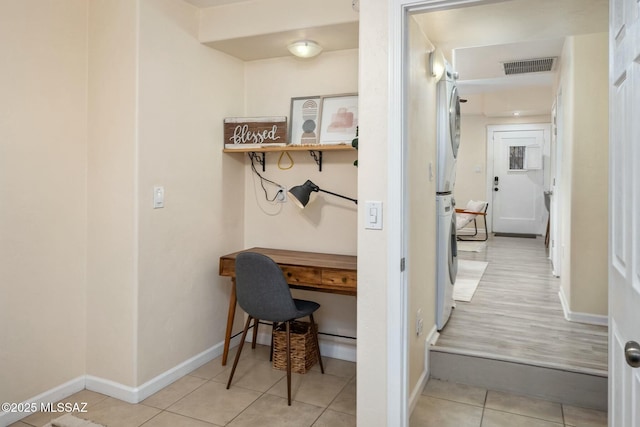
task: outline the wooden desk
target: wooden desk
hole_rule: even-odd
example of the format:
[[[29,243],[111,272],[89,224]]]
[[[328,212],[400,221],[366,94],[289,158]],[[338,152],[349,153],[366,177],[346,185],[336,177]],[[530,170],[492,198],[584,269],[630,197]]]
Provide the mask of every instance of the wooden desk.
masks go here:
[[[254,252],[261,253],[270,257],[282,268],[285,277],[291,288],[339,294],[357,296],[357,256],[352,256],[263,248],[252,248],[222,256],[219,262],[219,275],[228,276],[232,278],[232,288],[229,305],[222,364],[226,365],[237,302],[235,284],[235,256],[241,252]]]

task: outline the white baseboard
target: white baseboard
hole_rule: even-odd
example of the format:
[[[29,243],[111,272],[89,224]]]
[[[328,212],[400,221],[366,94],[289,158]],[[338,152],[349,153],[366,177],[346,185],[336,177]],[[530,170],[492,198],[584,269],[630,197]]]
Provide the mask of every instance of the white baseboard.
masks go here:
[[[321,356],[328,357],[347,361],[356,362],[356,340],[342,338],[338,337],[324,336],[320,334],[319,339]],[[270,346],[271,342],[271,337],[270,333],[259,332],[257,337],[256,342],[260,344]],[[247,334],[247,340],[251,340],[251,335]]]
[[[420,397],[429,378],[429,372],[424,369],[416,385],[411,392],[409,399],[408,406],[409,416],[412,414],[418,402],[419,397]],[[428,352],[428,349],[425,351]]]
[[[106,379],[89,375],[85,375],[85,389],[96,392],[133,404],[140,402],[137,398],[137,388],[125,385]]]
[[[41,404],[54,403],[63,399],[84,389],[85,387],[85,376],[81,376],[67,382],[42,393],[21,403],[21,406],[36,404],[34,405],[39,409]],[[31,415],[33,411],[29,412],[0,412],[0,426],[7,426],[14,423],[27,416]]]
[[[127,386],[108,380],[89,375],[86,376],[86,389],[97,392],[131,403],[138,403],[208,362],[223,354],[224,343],[221,342],[166,371],[146,382],[138,387],[133,387]],[[234,347],[239,343],[240,337],[234,337],[230,343],[230,347]]]
[[[85,389],[103,394],[129,403],[136,404],[152,395],[180,378],[219,356],[223,353],[224,343],[219,343],[164,372],[138,387],[127,386],[110,380],[90,375],[84,375],[51,389],[21,403],[24,404],[36,403],[39,408],[41,403],[55,403]],[[9,425],[31,414],[29,413],[14,413],[0,412],[0,427]],[[241,337],[236,337],[231,340],[230,347],[237,346]]]
[[[420,396],[430,377],[430,348],[435,342],[439,336],[436,325],[434,325],[425,339],[424,369],[423,370],[416,385],[411,392],[408,403],[409,415],[413,412]]]
[[[565,319],[572,322],[589,324],[603,326],[608,326],[608,316],[591,314],[589,313],[574,312],[570,310],[568,302],[564,294],[563,288],[561,288],[559,292],[559,296],[560,300],[563,310]]]

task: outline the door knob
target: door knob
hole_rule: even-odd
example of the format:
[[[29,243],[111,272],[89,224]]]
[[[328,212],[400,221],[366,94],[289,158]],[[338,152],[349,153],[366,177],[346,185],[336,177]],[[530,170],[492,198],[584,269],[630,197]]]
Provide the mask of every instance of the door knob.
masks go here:
[[[630,367],[636,368],[640,367],[640,344],[634,341],[628,341],[625,346],[625,357],[627,362]]]

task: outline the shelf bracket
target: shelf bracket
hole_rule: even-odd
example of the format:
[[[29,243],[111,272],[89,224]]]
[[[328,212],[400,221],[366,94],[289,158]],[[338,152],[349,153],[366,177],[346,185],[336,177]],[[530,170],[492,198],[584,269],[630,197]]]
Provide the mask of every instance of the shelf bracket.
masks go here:
[[[266,162],[265,161],[266,153],[264,152],[260,153],[261,157],[258,152],[248,152],[248,155],[251,160],[254,160],[259,163],[262,167],[262,171],[265,172],[266,170],[265,166]]]
[[[315,161],[319,168],[319,172],[323,171],[322,170],[322,160],[323,156],[322,151],[317,151],[318,154],[317,155],[315,150],[310,150],[309,152],[311,156]]]

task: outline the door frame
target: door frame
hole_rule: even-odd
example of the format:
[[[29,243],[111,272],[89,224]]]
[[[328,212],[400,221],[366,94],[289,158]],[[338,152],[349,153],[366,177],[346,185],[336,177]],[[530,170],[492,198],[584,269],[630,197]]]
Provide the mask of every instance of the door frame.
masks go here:
[[[388,0],[389,12],[388,57],[389,69],[388,121],[387,168],[388,201],[387,208],[387,263],[388,267],[386,292],[387,298],[387,321],[386,336],[387,340],[386,389],[387,414],[386,425],[404,427],[409,423],[408,334],[409,315],[408,310],[407,276],[401,266],[401,261],[407,254],[407,227],[405,226],[408,213],[406,192],[407,172],[405,166],[407,146],[407,104],[406,83],[408,79],[408,68],[406,63],[408,42],[408,18],[410,14],[495,3],[506,0]]]
[[[549,168],[548,159],[551,123],[533,123],[531,124],[487,125],[486,150],[487,154],[486,163],[486,200],[489,204],[488,206],[486,219],[487,227],[487,235],[493,231],[493,202],[492,204],[493,196],[494,159],[493,134],[496,132],[521,131],[544,131],[544,139],[543,154],[546,158],[543,162],[543,173],[546,177]],[[548,191],[548,179],[543,180],[543,191]]]
[[[552,179],[549,190],[552,191],[551,200],[550,215],[551,225],[550,229],[549,246],[550,259],[552,264],[552,274],[556,277],[562,276],[562,260],[561,253],[564,245],[562,235],[562,218],[560,214],[562,207],[562,192],[561,188],[562,180],[563,154],[562,156],[563,144],[564,109],[562,96],[563,90],[561,85],[556,92],[556,101],[554,105],[554,133],[552,136],[554,143],[550,148],[551,158],[550,166],[553,168],[550,172]]]

